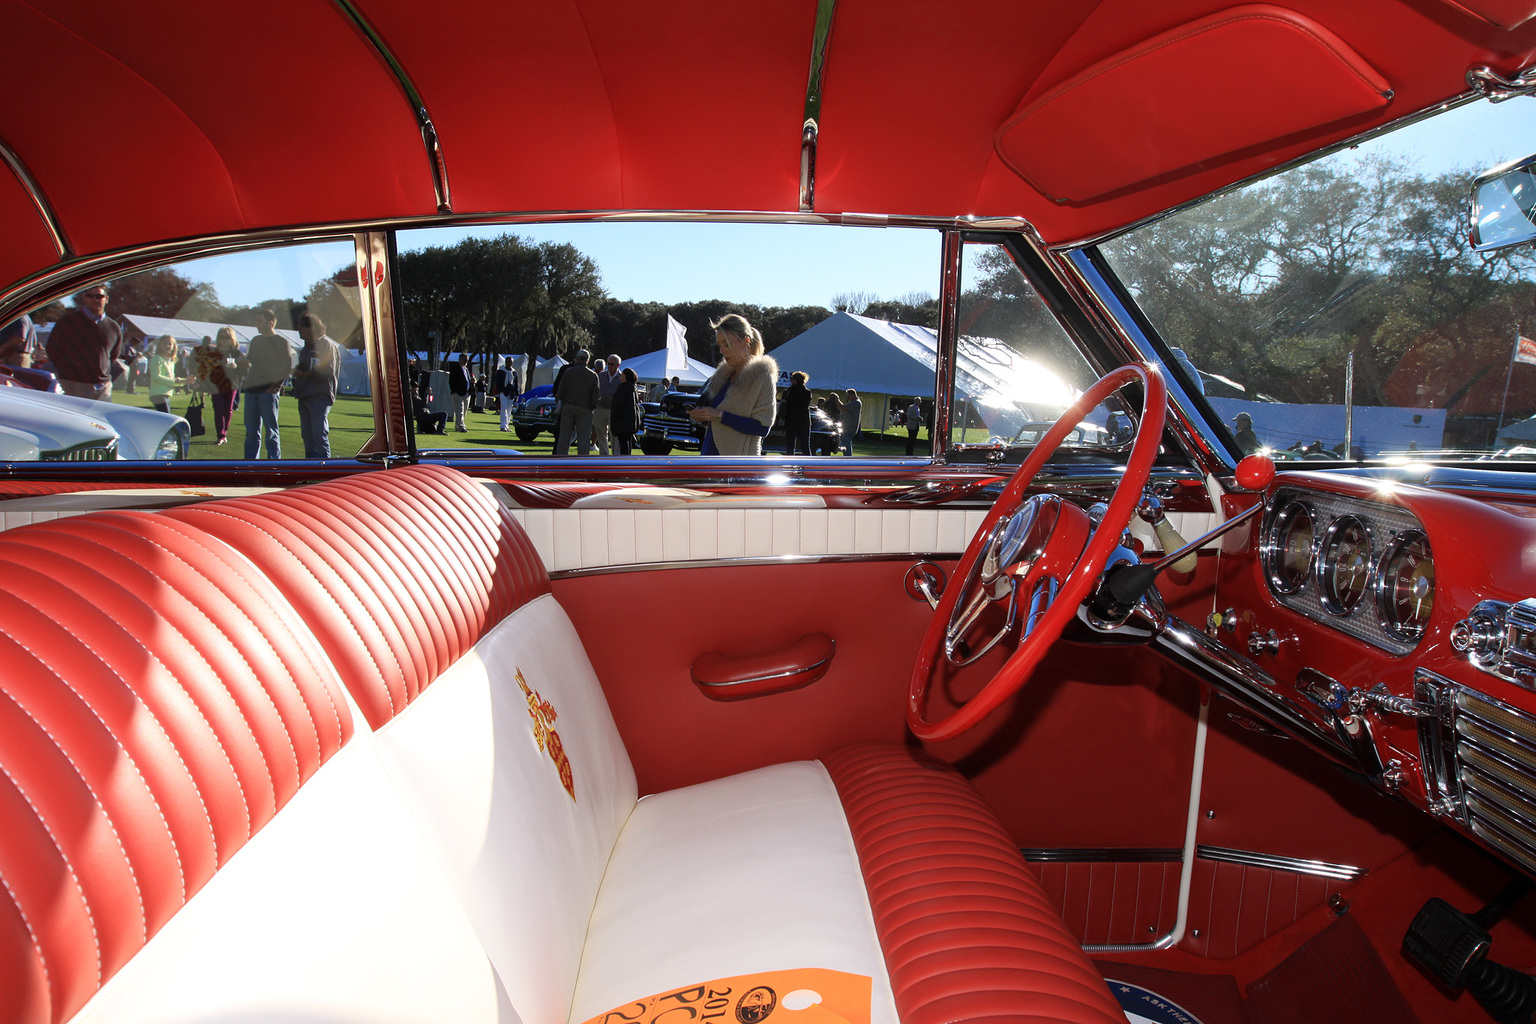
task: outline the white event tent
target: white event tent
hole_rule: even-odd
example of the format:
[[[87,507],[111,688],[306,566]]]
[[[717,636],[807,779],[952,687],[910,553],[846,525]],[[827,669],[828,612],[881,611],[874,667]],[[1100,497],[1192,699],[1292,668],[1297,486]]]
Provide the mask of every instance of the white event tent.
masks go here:
[[[166,334],[171,335],[185,351],[200,344],[204,337],[213,338],[222,327],[231,327],[243,352],[258,331],[253,326],[156,317],[134,314],[126,314],[121,317],[126,337],[133,338],[146,353],[148,348],[141,339],[152,340]],[[342,347],[339,387],[339,394],[367,396],[371,392],[365,354]],[[295,360],[304,343],[296,331],[280,328],[275,331],[288,342]]]
[[[854,388],[863,400],[863,425],[878,430],[889,420],[874,396],[896,399],[934,396],[938,338],[932,329],[839,312],[768,353],[778,362],[781,386],[788,387],[790,372],[806,372],[813,393]],[[968,402],[991,433],[1012,436],[1023,422],[1053,421],[1079,394],[1053,372],[1028,359],[997,338],[963,337],[960,342],[955,378],[960,400]]]

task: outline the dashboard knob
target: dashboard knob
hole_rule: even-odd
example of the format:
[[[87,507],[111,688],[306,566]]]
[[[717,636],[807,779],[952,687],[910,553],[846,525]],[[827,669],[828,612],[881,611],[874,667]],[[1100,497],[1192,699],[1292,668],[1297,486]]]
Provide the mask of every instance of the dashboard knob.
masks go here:
[[[1265,654],[1273,655],[1277,653],[1281,644],[1290,638],[1281,636],[1274,630],[1263,631],[1255,630],[1247,637],[1247,646],[1250,654],[1255,657]]]
[[[1484,615],[1474,614],[1454,624],[1450,633],[1450,641],[1452,648],[1463,654],[1480,659],[1497,655],[1503,632],[1502,624]]]

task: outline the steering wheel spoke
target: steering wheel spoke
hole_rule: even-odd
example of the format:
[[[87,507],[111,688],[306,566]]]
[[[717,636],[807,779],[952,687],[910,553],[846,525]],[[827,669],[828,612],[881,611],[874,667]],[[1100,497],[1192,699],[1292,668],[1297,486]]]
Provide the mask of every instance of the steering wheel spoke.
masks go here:
[[[1022,638],[1030,638],[1040,627],[1042,622],[1058,596],[1060,584],[1054,577],[1043,576],[1036,580],[1030,590],[1023,622]]]
[[[907,709],[908,728],[922,740],[948,739],[972,728],[1021,687],[1088,595],[1135,510],[1157,454],[1165,419],[1166,389],[1159,372],[1135,363],[1110,372],[1079,398],[1046,433],[1006,485],[962,557],[953,577],[958,583],[942,593],[914,664]],[[1141,384],[1144,404],[1123,476],[1097,529],[1081,508],[1054,495],[1022,496],[1048,458],[1094,407],[1131,382]],[[991,680],[969,701],[936,721],[927,718],[927,701],[940,650],[947,664],[959,668],[974,662],[1017,629],[1019,644]],[[965,640],[983,621],[987,610],[1003,599],[1009,603],[1003,625],[978,647]]]

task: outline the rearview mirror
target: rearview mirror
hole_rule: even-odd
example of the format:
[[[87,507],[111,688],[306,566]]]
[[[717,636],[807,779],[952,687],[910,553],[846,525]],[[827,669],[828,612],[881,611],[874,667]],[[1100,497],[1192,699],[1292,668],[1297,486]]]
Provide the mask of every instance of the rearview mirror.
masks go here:
[[[1536,241],[1536,155],[1492,169],[1473,181],[1470,210],[1471,224],[1470,236],[1474,251],[1488,252]]]

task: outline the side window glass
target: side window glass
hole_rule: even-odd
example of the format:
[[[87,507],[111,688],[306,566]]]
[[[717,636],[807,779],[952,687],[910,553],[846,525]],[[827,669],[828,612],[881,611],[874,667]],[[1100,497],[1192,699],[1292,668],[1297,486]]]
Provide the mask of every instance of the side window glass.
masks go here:
[[[952,443],[977,443],[996,438],[1015,445],[1033,445],[1098,377],[1001,244],[970,243],[964,248],[963,288],[958,308],[959,345],[952,403]],[[1091,412],[1066,439],[1063,445],[1084,446],[1118,445],[1127,439],[1132,428],[1124,410],[1103,406]]]
[[[0,327],[0,458],[6,461],[344,458],[354,456],[374,430],[367,361],[364,357],[353,244],[350,239],[211,257],[101,281]]]
[[[913,403],[932,409],[942,236],[932,229],[789,225],[602,222],[598,223],[401,231],[397,236],[401,334],[411,378],[417,449],[437,457],[502,455],[690,458],[705,455],[906,457],[910,450],[905,418]],[[735,333],[752,329],[779,372],[763,383],[731,361],[751,362],[754,342]],[[926,455],[926,428],[915,442]]]

